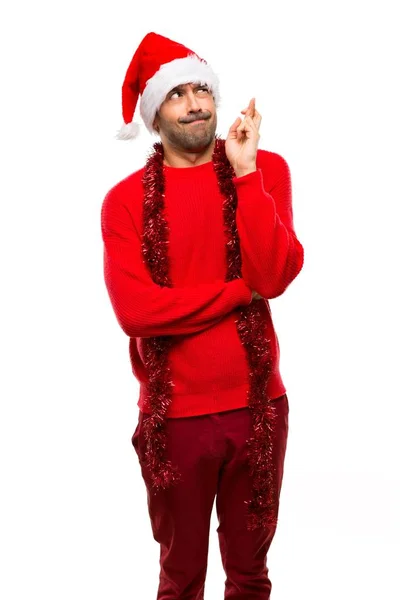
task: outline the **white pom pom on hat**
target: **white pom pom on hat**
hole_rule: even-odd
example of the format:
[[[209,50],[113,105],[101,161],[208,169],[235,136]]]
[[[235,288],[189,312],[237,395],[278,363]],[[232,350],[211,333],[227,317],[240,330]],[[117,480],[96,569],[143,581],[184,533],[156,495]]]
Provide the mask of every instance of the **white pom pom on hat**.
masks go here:
[[[139,132],[139,124],[135,122],[131,122],[127,124],[125,124],[121,127],[116,135],[117,139],[126,140],[134,139],[138,136]]]
[[[157,133],[153,126],[153,122],[157,112],[169,91],[179,85],[189,83],[198,83],[206,85],[211,89],[215,100],[216,108],[220,103],[219,81],[217,76],[207,62],[185,46],[154,32],[150,32],[143,39],[135,52],[127,70],[122,87],[122,112],[124,123],[115,137],[120,140],[132,140],[138,136],[140,125],[133,121],[135,111],[139,96],[141,96],[140,107],[140,113],[146,127],[151,134]]]

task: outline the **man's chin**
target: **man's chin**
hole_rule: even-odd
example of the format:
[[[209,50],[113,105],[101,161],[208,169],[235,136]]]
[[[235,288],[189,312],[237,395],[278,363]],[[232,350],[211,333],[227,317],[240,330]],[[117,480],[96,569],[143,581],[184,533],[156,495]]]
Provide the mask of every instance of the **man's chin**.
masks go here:
[[[212,140],[213,139],[209,136],[203,136],[199,138],[194,138],[190,140],[184,140],[183,143],[186,148],[191,151],[192,150],[196,151],[203,150],[211,144]]]

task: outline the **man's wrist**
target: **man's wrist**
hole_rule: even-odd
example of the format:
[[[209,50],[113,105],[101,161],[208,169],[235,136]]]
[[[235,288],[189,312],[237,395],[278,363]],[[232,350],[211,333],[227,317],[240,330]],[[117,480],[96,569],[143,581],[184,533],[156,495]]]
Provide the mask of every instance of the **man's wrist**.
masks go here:
[[[256,165],[251,165],[253,166],[243,169],[235,169],[235,176],[239,178],[249,174],[256,171],[257,169]]]

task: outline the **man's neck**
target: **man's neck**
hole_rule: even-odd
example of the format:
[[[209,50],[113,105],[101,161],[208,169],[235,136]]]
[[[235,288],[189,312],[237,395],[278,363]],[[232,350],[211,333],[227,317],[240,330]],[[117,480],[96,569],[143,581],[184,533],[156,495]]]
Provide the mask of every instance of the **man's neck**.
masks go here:
[[[171,167],[181,168],[193,167],[212,161],[214,149],[214,142],[211,145],[201,152],[182,152],[175,150],[172,151],[164,146],[164,164]]]

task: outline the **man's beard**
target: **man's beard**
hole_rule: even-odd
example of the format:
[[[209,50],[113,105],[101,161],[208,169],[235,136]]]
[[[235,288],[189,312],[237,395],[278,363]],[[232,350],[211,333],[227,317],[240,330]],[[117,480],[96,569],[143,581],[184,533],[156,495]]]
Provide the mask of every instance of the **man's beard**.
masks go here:
[[[193,125],[190,123],[182,123],[177,126],[176,124],[169,124],[167,121],[159,122],[164,135],[172,146],[187,151],[197,151],[202,150],[210,145],[214,139],[217,125],[216,116],[210,116],[205,123]]]

